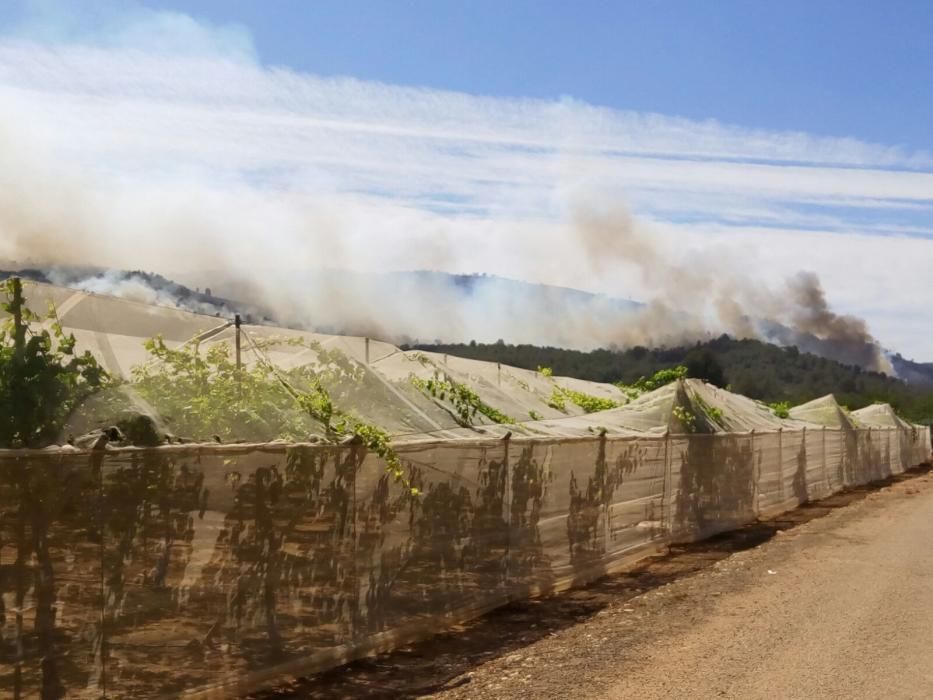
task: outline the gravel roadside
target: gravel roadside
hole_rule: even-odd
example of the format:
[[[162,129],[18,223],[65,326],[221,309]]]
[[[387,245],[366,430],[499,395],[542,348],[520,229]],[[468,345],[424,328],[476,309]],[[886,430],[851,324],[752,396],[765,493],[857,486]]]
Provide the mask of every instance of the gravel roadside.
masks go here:
[[[868,494],[864,499],[793,529],[786,530],[759,547],[736,553],[700,572],[601,611],[591,619],[475,669],[466,685],[430,697],[448,700],[459,698],[604,698],[614,700],[664,698],[933,698],[933,668],[928,663],[933,641],[933,476],[923,475]]]

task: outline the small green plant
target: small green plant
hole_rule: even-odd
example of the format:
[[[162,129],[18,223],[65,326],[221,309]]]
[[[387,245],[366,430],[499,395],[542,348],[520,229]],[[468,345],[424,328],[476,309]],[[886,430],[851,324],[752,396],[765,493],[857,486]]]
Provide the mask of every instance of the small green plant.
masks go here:
[[[566,412],[566,401],[562,390],[558,387],[554,387],[548,402],[548,406],[562,412]]]
[[[564,412],[566,411],[566,402],[569,401],[575,405],[583,409],[585,413],[590,413],[607,410],[619,407],[621,404],[611,399],[599,397],[561,387],[556,386],[552,389],[552,393],[548,405],[551,407]]]
[[[538,421],[542,420],[542,416],[537,412],[533,410],[529,410],[529,417],[534,421]]]
[[[721,425],[723,414],[721,408],[709,406],[699,395],[694,394],[692,398],[694,402],[703,412],[707,416],[714,422]]]
[[[683,406],[677,405],[672,410],[672,414],[688,432],[693,432],[695,429],[695,415]]]
[[[536,371],[544,377],[549,378],[553,376],[553,372],[552,368],[543,366],[538,366]]]
[[[411,381],[413,385],[431,397],[451,404],[454,410],[454,415],[461,424],[468,427],[472,425],[477,414],[481,414],[493,422],[499,424],[509,424],[515,422],[512,418],[482,401],[480,397],[469,387],[435,370],[433,377],[426,380],[412,376]]]
[[[584,410],[585,413],[592,413],[617,408],[620,404],[612,399],[599,397],[571,390],[564,389],[565,396],[573,403]]]
[[[774,415],[779,418],[786,419],[790,417],[790,413],[789,412],[791,407],[790,403],[786,401],[767,404]]]
[[[635,383],[628,385],[620,382],[616,384],[630,399],[636,398],[644,393],[654,390],[678,380],[686,378],[688,370],[684,365],[679,365],[674,367],[660,370],[648,378],[642,377],[638,379]]]

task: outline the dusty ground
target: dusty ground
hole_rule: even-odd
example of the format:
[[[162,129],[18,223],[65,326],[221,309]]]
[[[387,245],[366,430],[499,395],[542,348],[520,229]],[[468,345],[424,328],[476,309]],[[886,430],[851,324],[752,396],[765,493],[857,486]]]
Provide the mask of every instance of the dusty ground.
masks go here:
[[[670,555],[653,559],[628,574],[609,577],[580,590],[547,599],[510,606],[469,625],[420,644],[296,682],[256,698],[510,698],[878,698],[933,698],[933,667],[928,661],[933,644],[933,476],[921,471],[878,486],[854,490],[704,543],[675,549]]]

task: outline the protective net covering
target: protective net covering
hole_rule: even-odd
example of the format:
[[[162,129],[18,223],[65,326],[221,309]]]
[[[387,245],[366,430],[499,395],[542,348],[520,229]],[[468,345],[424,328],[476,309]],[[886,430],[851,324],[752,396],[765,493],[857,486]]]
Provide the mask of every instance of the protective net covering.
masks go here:
[[[791,418],[833,428],[852,430],[857,427],[855,419],[839,405],[833,395],[827,395],[792,408],[788,411]]]
[[[891,406],[885,403],[877,403],[852,412],[851,416],[859,425],[869,427],[892,427],[904,430],[909,430],[911,426],[908,422],[900,418],[895,412]]]
[[[73,443],[36,450],[0,450],[0,695],[15,697],[161,697],[182,693],[231,696],[294,674],[324,669],[351,658],[423,638],[502,604],[597,579],[671,543],[700,539],[853,486],[899,473],[930,458],[930,432],[897,419],[888,406],[853,411],[854,421],[825,398],[784,420],[754,401],[693,380],[679,380],[630,400],[624,389],[445,356],[403,352],[385,343],[248,326],[239,334],[244,367],[216,399],[231,406],[232,416],[216,413],[225,434],[185,433],[186,428],[222,429],[203,422],[214,414],[183,392],[185,359],[142,349],[142,340],[161,333],[169,350],[198,344],[198,358],[214,351],[235,358],[236,329],[217,319],[47,288],[42,293],[55,299],[61,321],[117,375],[128,378],[80,405],[66,430]],[[354,436],[338,442],[316,412],[294,410],[295,394],[315,396],[315,382],[326,384],[335,405],[391,432],[393,452],[380,455]],[[287,435],[290,441],[232,443],[237,439],[263,440]]]

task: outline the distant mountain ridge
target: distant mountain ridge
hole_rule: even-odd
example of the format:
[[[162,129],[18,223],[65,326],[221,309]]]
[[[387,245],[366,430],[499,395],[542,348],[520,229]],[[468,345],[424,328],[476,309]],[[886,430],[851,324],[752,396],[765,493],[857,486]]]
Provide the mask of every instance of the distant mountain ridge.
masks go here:
[[[898,352],[889,356],[898,377],[911,384],[923,385],[933,387],[933,362],[919,363],[902,357]]]
[[[107,269],[93,266],[45,267],[34,266],[23,269],[0,270],[0,279],[16,274],[28,279],[153,303],[169,305],[198,313],[227,317],[239,312],[248,322],[306,328],[326,333],[365,335],[409,344],[470,342],[470,337],[418,337],[399,328],[372,329],[350,319],[317,315],[312,323],[285,310],[254,302],[243,302],[238,299],[256,299],[247,288],[216,279],[217,273],[205,273],[205,286],[212,283],[223,293],[215,294],[208,286],[192,288],[156,273]],[[414,303],[410,297],[445,289],[447,304],[481,302],[490,289],[495,289],[497,297],[508,297],[513,305],[509,312],[520,316],[526,308],[533,321],[552,304],[555,308],[592,310],[604,317],[616,317],[644,307],[640,302],[601,295],[577,289],[529,282],[484,274],[456,274],[434,271],[367,273],[323,269],[301,275],[314,279],[322,287],[363,289],[370,304],[391,307]],[[766,339],[777,345],[785,345],[790,336],[799,350],[834,359],[834,349],[818,338],[807,334],[789,333],[789,329],[772,323],[763,326]],[[899,378],[909,383],[933,387],[933,363],[914,362],[897,353],[887,354]],[[503,340],[515,340],[503,334]]]

